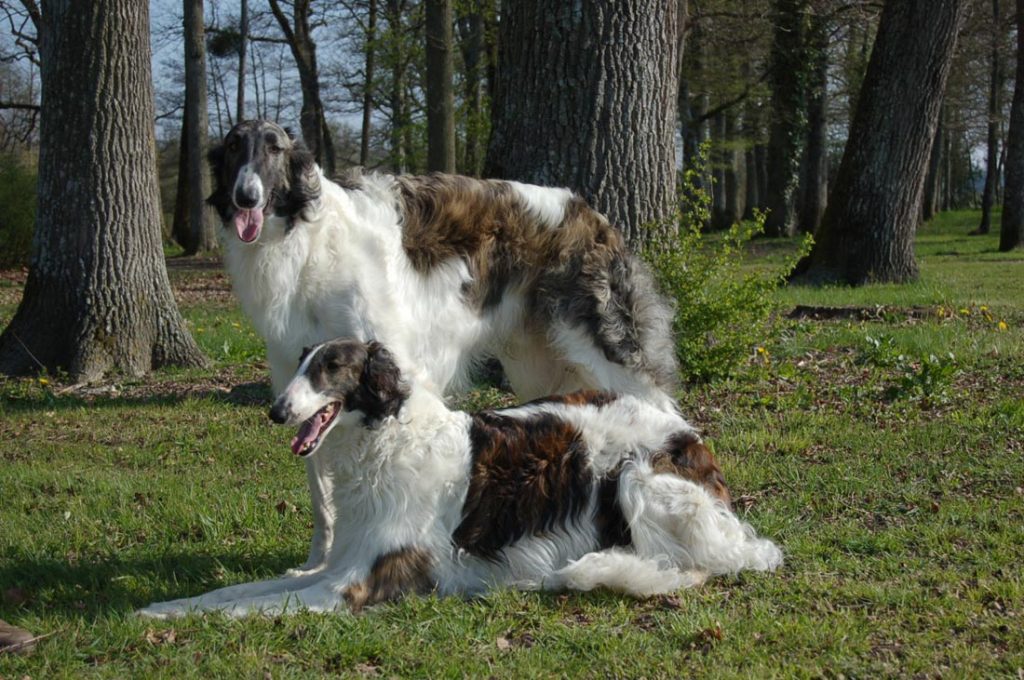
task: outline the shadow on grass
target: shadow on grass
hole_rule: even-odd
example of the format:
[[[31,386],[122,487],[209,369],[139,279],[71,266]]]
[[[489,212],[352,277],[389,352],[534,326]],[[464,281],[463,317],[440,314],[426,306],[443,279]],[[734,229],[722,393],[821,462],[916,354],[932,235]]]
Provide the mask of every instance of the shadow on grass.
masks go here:
[[[268,383],[260,381],[239,384],[227,389],[212,389],[208,386],[173,385],[168,387],[160,386],[144,388],[150,393],[134,394],[132,388],[128,388],[129,395],[116,396],[69,394],[39,393],[23,396],[13,396],[9,394],[0,398],[7,413],[25,413],[37,411],[63,411],[87,408],[91,409],[108,408],[126,408],[156,406],[175,406],[189,400],[206,400],[238,406],[269,406],[274,398]]]
[[[28,614],[97,618],[115,613],[127,613],[155,602],[199,595],[226,585],[220,577],[225,572],[242,575],[239,582],[268,580],[303,562],[304,554],[284,552],[242,555],[237,552],[221,554],[167,553],[149,558],[113,558],[96,561],[75,562],[24,555],[7,555],[0,569],[0,582],[7,593],[16,591],[21,602],[16,604],[6,594],[0,601],[0,619]]]

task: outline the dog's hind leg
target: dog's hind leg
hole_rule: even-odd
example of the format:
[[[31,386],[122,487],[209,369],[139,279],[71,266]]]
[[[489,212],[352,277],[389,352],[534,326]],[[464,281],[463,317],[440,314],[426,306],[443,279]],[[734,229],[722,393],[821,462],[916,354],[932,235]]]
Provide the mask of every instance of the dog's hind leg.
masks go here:
[[[699,570],[681,570],[665,558],[641,557],[630,551],[615,548],[587,554],[552,574],[551,579],[545,579],[542,588],[549,590],[569,589],[587,591],[597,588],[605,588],[637,597],[645,597],[673,592],[681,589],[699,586],[705,581],[707,574]]]
[[[782,563],[782,551],[771,541],[757,536],[752,527],[738,518],[723,501],[709,494],[705,488],[675,474],[654,472],[647,463],[637,463],[623,471],[619,487],[619,500],[630,528],[631,540],[636,551],[643,556],[666,556],[679,567],[704,570],[712,574],[735,573],[743,569],[773,570]]]
[[[621,245],[617,248],[597,248],[566,259],[560,267],[546,273],[538,283],[533,303],[546,322],[549,342],[559,357],[580,368],[592,382],[590,387],[635,395],[667,411],[673,412],[677,410],[672,394],[677,388],[679,379],[672,330],[672,307],[658,291],[650,274],[642,262]]]

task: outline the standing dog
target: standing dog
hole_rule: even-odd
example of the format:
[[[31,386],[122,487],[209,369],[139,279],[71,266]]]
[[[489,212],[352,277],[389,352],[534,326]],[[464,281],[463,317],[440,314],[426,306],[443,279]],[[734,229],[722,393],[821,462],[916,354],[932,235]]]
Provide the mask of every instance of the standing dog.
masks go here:
[[[274,422],[300,426],[291,448],[298,456],[318,458],[334,481],[331,504],[336,514],[335,539],[319,572],[220,589],[198,597],[151,605],[141,613],[161,618],[196,611],[221,611],[233,616],[301,608],[317,611],[354,610],[412,592],[473,594],[494,586],[587,590],[603,586],[642,597],[700,584],[706,576],[749,569],[772,570],[781,563],[781,551],[730,512],[728,492],[716,461],[689,424],[678,415],[659,409],[635,397],[587,391],[539,400],[518,407],[471,414],[449,410],[435,392],[403,374],[392,355],[379,343],[335,339],[305,352],[296,374],[270,410]]]
[[[462,386],[469,368],[482,357],[498,357],[516,394],[525,399],[589,388],[634,395],[671,413],[677,373],[671,330],[671,308],[656,291],[650,276],[607,220],[568,190],[454,176],[400,177],[373,174],[339,184],[325,179],[307,150],[273,122],[247,121],[234,127],[210,156],[216,189],[210,199],[226,226],[225,261],[241,305],[266,343],[274,390],[279,392],[293,372],[301,348],[339,336],[381,341],[389,347],[398,365],[421,385],[439,393]],[[314,535],[310,555],[300,572],[317,571],[332,548],[334,515],[327,512],[333,482],[315,456],[306,464],[314,516]]]

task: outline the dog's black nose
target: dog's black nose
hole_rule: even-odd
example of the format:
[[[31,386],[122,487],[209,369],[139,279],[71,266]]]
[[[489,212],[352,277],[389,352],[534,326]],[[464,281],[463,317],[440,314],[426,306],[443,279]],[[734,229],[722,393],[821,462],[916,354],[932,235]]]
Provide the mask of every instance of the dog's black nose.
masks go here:
[[[288,412],[289,410],[286,406],[283,400],[279,400],[274,403],[269,412],[269,416],[272,421],[278,424],[285,424],[288,419]]]
[[[260,197],[255,193],[251,194],[242,190],[235,190],[234,202],[239,208],[246,209],[250,209],[256,207]]]

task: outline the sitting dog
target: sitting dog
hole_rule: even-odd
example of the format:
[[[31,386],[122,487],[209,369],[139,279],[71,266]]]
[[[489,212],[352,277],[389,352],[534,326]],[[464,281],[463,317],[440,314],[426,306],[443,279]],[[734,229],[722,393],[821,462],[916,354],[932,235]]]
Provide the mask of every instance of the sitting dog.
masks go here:
[[[641,597],[700,584],[708,575],[777,568],[783,558],[779,548],[734,516],[720,468],[693,428],[678,415],[657,408],[633,396],[587,391],[537,400],[521,406],[472,414],[450,410],[433,390],[423,388],[403,373],[388,350],[378,343],[339,338],[304,351],[296,374],[270,410],[276,423],[300,426],[291,446],[298,457],[319,456],[332,478],[337,535],[321,570],[263,582],[228,587],[198,597],[151,605],[141,613],[161,617],[211,610],[238,616],[303,608],[315,611],[356,610],[409,593],[474,594],[499,585],[530,589],[589,589],[604,587]]]

